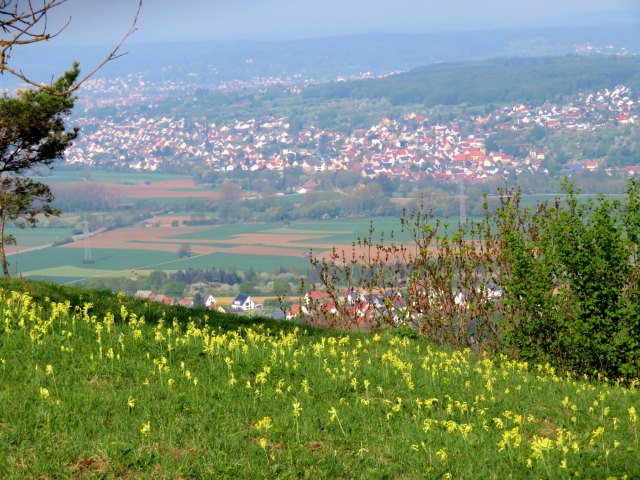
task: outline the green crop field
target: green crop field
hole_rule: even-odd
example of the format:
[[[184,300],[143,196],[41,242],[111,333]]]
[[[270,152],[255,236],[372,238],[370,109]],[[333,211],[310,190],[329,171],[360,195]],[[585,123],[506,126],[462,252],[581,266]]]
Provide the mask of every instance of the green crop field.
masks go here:
[[[291,267],[297,267],[302,268],[310,266],[309,260],[303,257],[303,251],[301,251],[300,256],[245,254],[233,254],[218,252],[206,255],[195,256],[190,258],[180,259],[150,268],[157,270],[172,270],[188,268],[202,268],[206,269],[215,268],[236,269],[242,271],[246,271],[252,268],[258,272],[273,272],[280,267],[286,268]]]
[[[243,479],[274,478],[355,479],[389,478],[408,479],[487,479],[640,478],[639,395],[637,380],[626,386],[580,380],[543,365],[530,365],[503,357],[481,358],[468,351],[446,351],[402,330],[373,333],[316,330],[293,323],[249,319],[175,307],[168,309],[104,292],[85,291],[13,281],[10,288],[33,290],[36,296],[0,288],[0,309],[5,313],[0,332],[0,478],[214,478]]]
[[[119,183],[129,183],[136,184],[143,181],[152,183],[179,180],[191,180],[193,176],[189,175],[171,174],[151,172],[119,172],[93,171],[87,172],[79,170],[58,170],[54,168],[52,171],[44,176],[39,176],[38,179],[46,183],[57,183],[80,182],[84,180],[88,174],[90,181],[98,182]]]
[[[26,277],[34,276],[35,278],[59,281],[61,277],[78,279],[109,275],[123,276],[135,269],[150,269],[161,264],[175,260],[177,253],[142,250],[91,249],[93,263],[84,264],[84,250],[80,248],[53,247],[46,249],[24,253],[9,257],[10,269]]]
[[[14,235],[16,238],[18,247],[23,248],[43,245],[55,242],[56,241],[68,238],[72,236],[72,228],[27,228],[23,229],[13,228],[7,228],[5,232],[6,235]]]
[[[232,240],[236,235],[249,234],[282,235],[311,235],[318,236],[318,240],[301,240],[296,242],[301,244],[316,243],[324,243],[333,242],[337,244],[350,244],[358,238],[366,236],[372,221],[375,228],[374,240],[383,231],[386,237],[392,230],[398,235],[400,231],[400,223],[398,217],[377,217],[373,218],[349,218],[309,221],[295,221],[285,225],[281,223],[231,224],[216,226],[194,233],[176,235],[168,238],[190,240],[204,240],[208,239],[223,240]],[[405,235],[400,238],[409,241],[409,236]]]
[[[187,258],[178,258],[177,253],[148,250],[139,250],[99,249],[95,248],[91,250],[93,263],[84,264],[84,250],[80,248],[70,248],[54,247],[47,249],[19,254],[9,257],[10,269],[23,276],[59,282],[63,279],[67,282],[103,276],[125,276],[136,270],[173,270],[189,268],[232,268],[240,270],[248,270],[252,268],[257,271],[271,272],[280,267],[305,267],[310,264],[303,254],[306,250],[300,249],[300,256],[275,255],[271,256],[247,254],[232,254],[219,252]]]

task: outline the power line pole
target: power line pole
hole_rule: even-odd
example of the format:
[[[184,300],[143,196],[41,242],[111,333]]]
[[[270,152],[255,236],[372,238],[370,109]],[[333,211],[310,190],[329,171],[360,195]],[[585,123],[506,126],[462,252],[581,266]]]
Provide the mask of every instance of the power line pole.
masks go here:
[[[85,213],[83,225],[84,241],[84,263],[87,264],[93,263],[92,258],[90,243],[90,237],[89,224],[87,218],[86,213]]]
[[[464,180],[460,177],[458,181],[459,183],[459,202],[460,224],[465,227],[467,222],[466,217],[467,217],[466,210],[466,197],[465,193]]]

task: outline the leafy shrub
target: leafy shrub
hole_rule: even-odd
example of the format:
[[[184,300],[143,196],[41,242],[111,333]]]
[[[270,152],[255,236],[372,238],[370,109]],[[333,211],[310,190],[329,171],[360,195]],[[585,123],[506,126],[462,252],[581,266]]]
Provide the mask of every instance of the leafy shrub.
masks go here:
[[[497,258],[497,279],[504,288],[504,345],[523,359],[539,362],[550,362],[560,367],[587,375],[598,373],[617,378],[622,376],[637,377],[640,372],[640,296],[640,267],[638,263],[638,236],[640,232],[640,190],[636,182],[630,180],[624,202],[608,199],[601,195],[583,202],[579,201],[578,194],[568,182],[564,186],[567,196],[564,202],[556,201],[554,205],[540,204],[534,211],[520,207],[520,194],[516,191],[505,195],[495,218],[496,232],[492,239],[500,252]]]
[[[328,260],[310,256],[321,282],[311,289],[324,291],[307,304],[309,323],[330,327],[379,329],[386,325],[413,329],[438,344],[490,353],[503,353],[533,363],[547,363],[561,369],[589,376],[603,375],[612,378],[637,378],[640,374],[640,266],[638,262],[640,231],[640,186],[630,179],[624,201],[612,200],[602,195],[584,201],[569,182],[564,182],[565,199],[524,208],[519,189],[504,189],[496,212],[491,212],[485,198],[483,219],[450,230],[448,223],[439,221],[423,208],[401,217],[401,230],[410,232],[414,242],[410,245],[386,241],[383,234],[377,241],[373,224],[367,237],[356,241],[351,255],[335,250]]]

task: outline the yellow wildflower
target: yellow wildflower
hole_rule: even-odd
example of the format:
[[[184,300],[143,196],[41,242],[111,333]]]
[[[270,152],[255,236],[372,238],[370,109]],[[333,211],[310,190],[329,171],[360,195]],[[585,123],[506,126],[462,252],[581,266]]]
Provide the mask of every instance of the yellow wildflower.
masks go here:
[[[293,408],[293,416],[295,417],[299,417],[302,411],[302,408],[300,402],[294,399],[292,406]]]
[[[444,462],[447,460],[448,456],[446,450],[443,448],[439,450],[434,454],[439,457],[442,462]]]
[[[143,435],[141,436],[147,437],[149,434],[151,430],[151,426],[150,421],[146,421],[142,426],[140,430],[140,433]]]
[[[49,395],[49,390],[45,387],[40,387],[40,393],[41,397],[45,400],[49,399],[50,393]]]

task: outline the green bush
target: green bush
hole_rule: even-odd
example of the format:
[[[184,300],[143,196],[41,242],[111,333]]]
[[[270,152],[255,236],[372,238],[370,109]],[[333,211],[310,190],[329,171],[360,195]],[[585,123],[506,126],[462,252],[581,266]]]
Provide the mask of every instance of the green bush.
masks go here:
[[[640,268],[638,264],[638,240],[640,232],[640,189],[633,179],[628,185],[626,199],[622,202],[601,196],[583,202],[579,201],[578,194],[570,183],[563,185],[567,196],[564,202],[556,201],[554,205],[541,204],[534,210],[521,208],[519,191],[503,195],[502,204],[495,216],[496,231],[492,239],[499,248],[497,278],[504,288],[504,344],[521,358],[537,362],[548,362],[577,373],[590,375],[601,374],[610,377],[637,377],[640,373]]]
[[[401,217],[401,228],[414,238],[411,245],[384,242],[383,234],[377,241],[373,224],[368,237],[355,242],[352,256],[335,250],[329,259],[310,258],[320,280],[320,289],[328,293],[331,309],[323,298],[313,306],[309,320],[312,324],[342,328],[381,328],[388,326],[410,328],[436,343],[456,348],[469,348],[487,354],[506,354],[533,364],[545,364],[581,375],[631,379],[640,377],[640,267],[638,260],[640,229],[640,186],[630,179],[624,201],[612,200],[602,195],[584,200],[569,182],[564,183],[565,199],[524,208],[519,189],[503,189],[498,207],[492,212],[485,197],[483,220],[450,227],[447,222],[439,222],[423,208]],[[382,298],[377,304],[344,299],[344,290],[356,292],[363,298]]]

